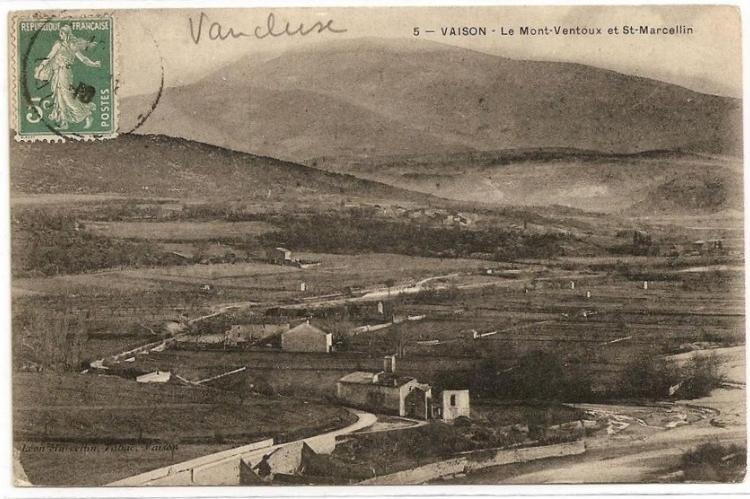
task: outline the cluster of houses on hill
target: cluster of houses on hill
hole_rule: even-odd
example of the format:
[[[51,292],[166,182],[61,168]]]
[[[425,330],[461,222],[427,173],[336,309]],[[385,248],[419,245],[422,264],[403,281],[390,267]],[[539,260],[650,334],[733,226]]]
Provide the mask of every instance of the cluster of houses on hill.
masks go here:
[[[435,225],[454,226],[469,226],[474,224],[480,219],[476,214],[463,212],[441,208],[419,207],[411,207],[409,208],[396,205],[365,204],[355,203],[348,203],[343,206],[353,212],[358,212],[367,217],[374,217],[394,219],[408,219],[413,221]]]
[[[460,212],[450,211],[446,209],[438,208],[421,208],[409,209],[398,207],[377,207],[379,215],[391,218],[406,218],[417,222],[437,224],[448,226],[469,226],[477,222],[477,215]]]
[[[666,251],[666,256],[710,256],[725,255],[730,253],[729,248],[723,239],[710,239],[702,240],[693,241],[688,244],[672,244]]]

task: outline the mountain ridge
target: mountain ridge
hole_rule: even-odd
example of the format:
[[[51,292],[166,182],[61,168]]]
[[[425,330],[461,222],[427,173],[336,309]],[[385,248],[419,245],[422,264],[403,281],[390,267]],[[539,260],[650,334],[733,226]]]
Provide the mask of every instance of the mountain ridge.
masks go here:
[[[661,81],[575,63],[513,59],[443,44],[424,42],[401,43],[357,39],[333,45],[290,51],[257,63],[246,56],[193,84],[166,90],[161,103],[143,129],[190,138],[212,138],[196,118],[219,108],[228,110],[213,123],[217,135],[232,137],[224,146],[300,162],[315,157],[368,157],[384,155],[395,149],[402,154],[420,154],[427,151],[490,150],[523,147],[572,147],[610,152],[632,152],[655,149],[691,149],[703,152],[740,154],[740,100],[699,93]],[[303,119],[305,115],[321,121],[318,134]],[[411,141],[404,140],[405,133],[415,138]],[[133,99],[135,109],[144,105]],[[129,107],[127,98],[120,109]]]
[[[289,51],[258,62],[247,56],[190,85],[166,90],[156,110],[141,131],[194,139],[235,150],[269,156],[454,200],[498,204],[566,205],[588,210],[618,212],[636,207],[672,211],[713,210],[736,203],[734,186],[741,177],[741,100],[694,92],[662,81],[574,63],[513,59],[443,44],[411,40],[359,39]],[[707,184],[687,186],[701,199],[693,201],[675,193],[675,179],[681,175],[694,176]],[[144,96],[140,101],[124,99],[121,109],[126,114],[149,104]],[[727,193],[723,202],[716,193]]]

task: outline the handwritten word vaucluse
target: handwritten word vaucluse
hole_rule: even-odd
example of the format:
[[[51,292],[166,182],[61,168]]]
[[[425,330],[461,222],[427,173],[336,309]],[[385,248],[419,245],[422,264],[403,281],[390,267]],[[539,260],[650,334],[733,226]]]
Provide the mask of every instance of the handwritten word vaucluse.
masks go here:
[[[223,26],[218,22],[210,22],[207,14],[201,12],[196,22],[191,15],[188,19],[191,38],[195,44],[199,44],[203,38],[204,30],[210,41],[223,41],[227,39],[250,38],[263,39],[269,37],[294,36],[306,36],[310,34],[320,34],[326,32],[337,34],[347,32],[345,28],[334,28],[334,20],[318,21],[309,26],[300,23],[293,27],[293,23],[286,21],[277,23],[275,14],[272,12],[268,14],[264,25],[258,25],[250,32],[241,31],[231,26],[227,27]]]

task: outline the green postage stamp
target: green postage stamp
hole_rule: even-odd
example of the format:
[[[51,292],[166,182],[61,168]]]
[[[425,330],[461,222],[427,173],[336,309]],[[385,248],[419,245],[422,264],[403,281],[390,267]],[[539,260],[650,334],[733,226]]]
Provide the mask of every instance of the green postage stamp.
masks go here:
[[[53,139],[86,139],[111,138],[117,134],[117,117],[115,95],[116,71],[114,24],[113,16],[102,15],[89,17],[71,18],[60,17],[42,18],[17,16],[10,21],[15,44],[11,49],[15,58],[13,70],[15,127],[17,140]]]

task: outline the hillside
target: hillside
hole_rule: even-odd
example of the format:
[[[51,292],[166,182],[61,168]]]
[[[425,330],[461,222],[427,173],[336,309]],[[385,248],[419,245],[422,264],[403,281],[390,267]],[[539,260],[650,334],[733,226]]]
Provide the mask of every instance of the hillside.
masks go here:
[[[108,193],[147,197],[156,196],[213,198],[294,202],[300,201],[341,200],[349,197],[400,200],[423,200],[431,197],[343,174],[338,174],[275,159],[237,152],[188,140],[156,135],[124,135],[112,140],[85,143],[74,141],[63,143],[20,143],[10,140],[11,190],[15,193],[40,194],[75,193],[79,194]]]
[[[468,201],[477,200],[505,205],[561,205],[602,212],[655,213],[711,213],[725,209],[742,209],[742,165],[740,159],[676,151],[655,151],[633,154],[606,154],[595,151],[557,148],[546,148],[399,157],[395,156],[348,161],[338,164],[339,168],[358,176],[450,199]],[[332,167],[326,162],[316,162],[317,166]]]
[[[560,147],[622,153],[668,149],[740,155],[741,105],[738,100],[697,93],[671,84],[577,64],[509,59],[431,42],[407,40],[360,39],[287,52],[266,62],[238,61],[194,84],[165,90],[158,107],[140,131],[192,138],[236,149],[301,162],[318,158],[333,164],[346,159],[381,156],[435,154],[508,149]],[[151,103],[151,95],[122,100],[123,123],[130,122]]]
[[[710,214],[732,210],[741,212],[743,208],[742,179],[740,175],[728,176],[718,168],[693,175],[683,175],[675,176],[666,181],[651,188],[644,199],[631,207],[630,212],[634,214],[674,213],[676,212],[692,214]]]

